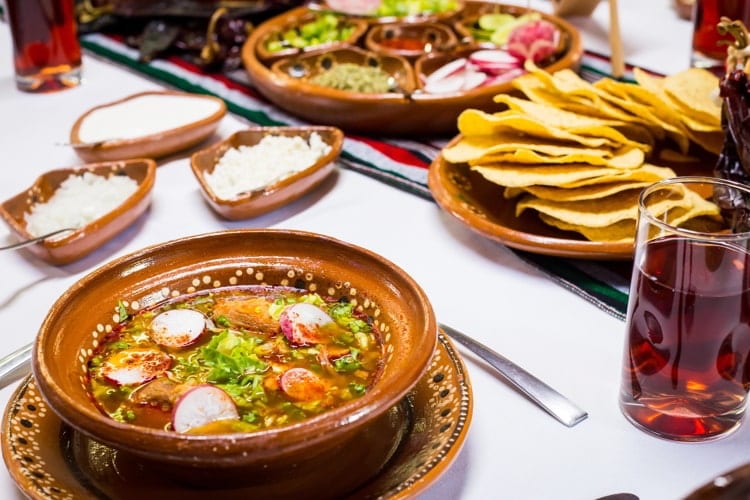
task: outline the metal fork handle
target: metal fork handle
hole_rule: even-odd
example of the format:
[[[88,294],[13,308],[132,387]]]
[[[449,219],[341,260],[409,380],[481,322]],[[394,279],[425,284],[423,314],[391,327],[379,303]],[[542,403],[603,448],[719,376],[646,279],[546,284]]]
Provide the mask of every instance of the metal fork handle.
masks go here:
[[[66,232],[75,231],[75,228],[64,228],[30,239],[22,241],[12,244],[5,246],[0,247],[0,251],[5,250],[17,249],[25,247],[31,245],[49,238]]]
[[[449,336],[494,367],[505,379],[556,419],[568,427],[572,427],[587,418],[588,414],[564,396],[542,381],[513,362],[470,337],[442,323],[440,327]]]

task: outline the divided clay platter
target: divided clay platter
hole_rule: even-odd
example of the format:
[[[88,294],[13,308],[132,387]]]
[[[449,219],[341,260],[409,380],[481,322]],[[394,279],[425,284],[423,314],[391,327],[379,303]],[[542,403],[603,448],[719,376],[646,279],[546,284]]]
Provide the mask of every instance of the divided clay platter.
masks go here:
[[[314,51],[291,55],[272,62],[260,57],[258,48],[274,33],[294,25],[310,14],[307,7],[299,7],[268,20],[257,27],[248,38],[242,49],[242,60],[251,80],[258,91],[275,104],[291,114],[316,124],[337,126],[347,132],[370,133],[393,136],[455,135],[457,115],[468,108],[496,111],[500,107],[492,100],[496,94],[513,92],[512,82],[508,81],[447,94],[430,94],[422,90],[416,62],[409,62],[406,72],[414,73],[413,85],[396,91],[373,94],[332,89],[310,83],[305,76],[295,77],[287,71],[280,71],[279,67],[291,68],[308,65],[319,65],[320,61],[309,62],[317,55]],[[562,19],[539,11],[541,18],[553,23],[561,33],[560,49],[551,61],[540,65],[550,72],[579,66],[582,53],[581,36],[574,27]],[[484,12],[497,11],[518,16],[531,11],[522,7],[486,2],[465,1],[462,8],[451,16],[438,20],[454,30],[460,42],[453,50],[457,53],[476,43],[459,31],[460,27]],[[419,65],[434,70],[433,59],[448,62],[452,57],[450,52],[433,52]],[[366,33],[349,45],[364,49]],[[335,64],[337,50],[327,46],[317,54],[327,49]],[[383,25],[376,19],[368,19],[371,29]],[[386,55],[370,51],[374,61]]]

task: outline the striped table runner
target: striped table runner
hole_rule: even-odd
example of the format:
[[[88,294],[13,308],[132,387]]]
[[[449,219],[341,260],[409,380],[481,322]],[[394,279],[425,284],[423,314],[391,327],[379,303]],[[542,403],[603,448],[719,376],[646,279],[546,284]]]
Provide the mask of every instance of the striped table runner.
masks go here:
[[[117,63],[174,88],[190,92],[214,95],[224,100],[230,112],[258,125],[291,125],[304,123],[275,107],[254,90],[244,70],[228,75],[204,73],[200,68],[177,57],[158,59],[146,64],[139,62],[137,51],[128,47],[116,38],[101,34],[94,33],[81,37],[81,43],[89,54]],[[357,135],[347,135],[342,154],[342,166],[369,176],[423,198],[433,200],[427,185],[428,166],[450,137],[426,141],[387,139]],[[618,318],[624,319],[630,278],[630,262],[600,262],[552,257],[517,251],[519,257],[541,270],[564,287]],[[592,80],[608,75],[609,65],[606,57],[591,53],[585,53],[581,69],[582,77]],[[633,78],[629,70],[625,78]]]

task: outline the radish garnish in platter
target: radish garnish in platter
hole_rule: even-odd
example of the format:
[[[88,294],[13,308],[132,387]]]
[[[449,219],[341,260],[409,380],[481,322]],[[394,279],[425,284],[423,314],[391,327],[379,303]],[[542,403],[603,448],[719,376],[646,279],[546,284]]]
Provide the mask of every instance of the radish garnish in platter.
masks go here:
[[[557,51],[561,32],[553,23],[542,19],[534,19],[515,27],[509,36],[507,44],[503,48],[489,49],[479,49],[466,56],[455,59],[441,66],[428,75],[422,75],[423,91],[433,94],[448,94],[461,92],[484,86],[496,85],[510,81],[526,72],[523,67],[526,60],[537,63],[550,57]]]
[[[523,74],[523,60],[516,58],[504,49],[483,49],[475,52],[466,57],[456,59],[440,67],[425,78],[423,82],[423,90],[428,93],[441,94],[453,93],[470,90],[491,83],[499,83],[497,77],[501,77],[509,72],[513,71],[514,77]]]
[[[182,395],[174,406],[172,424],[175,431],[183,433],[206,425],[219,420],[236,420],[240,418],[235,402],[225,391],[215,386],[205,384],[194,387]]]
[[[319,376],[307,369],[303,368],[292,368],[283,373],[279,381],[281,390],[289,397],[294,400],[301,401],[312,401],[321,399],[325,394],[326,386]]]
[[[536,63],[549,57],[555,53],[559,42],[560,34],[559,30],[551,23],[543,19],[539,19],[524,24],[514,29],[511,33],[508,40],[507,46],[509,53],[523,60],[530,60]]]

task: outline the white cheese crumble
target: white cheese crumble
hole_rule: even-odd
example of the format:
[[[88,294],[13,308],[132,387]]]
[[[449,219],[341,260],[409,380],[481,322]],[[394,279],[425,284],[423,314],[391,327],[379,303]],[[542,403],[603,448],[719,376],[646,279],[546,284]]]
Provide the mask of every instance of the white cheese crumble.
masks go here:
[[[27,231],[34,236],[40,236],[63,228],[79,228],[104,215],[117,207],[137,190],[138,186],[136,181],[125,175],[114,175],[106,177],[89,172],[85,172],[81,175],[72,174],[64,180],[50,198],[44,203],[33,204],[30,211],[25,218]]]
[[[205,179],[210,188],[218,198],[229,200],[237,198],[241,194],[262,188],[311,166],[330,151],[331,146],[324,142],[318,133],[314,132],[309,136],[309,142],[298,136],[293,137],[269,135],[264,136],[256,145],[231,148],[223,154],[211,172],[205,175]]]

